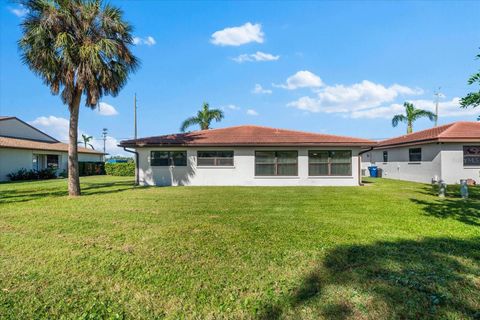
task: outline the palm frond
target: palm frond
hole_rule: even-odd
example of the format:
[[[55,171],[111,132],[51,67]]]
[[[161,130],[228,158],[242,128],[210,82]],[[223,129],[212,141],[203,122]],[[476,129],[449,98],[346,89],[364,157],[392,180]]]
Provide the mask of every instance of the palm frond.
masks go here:
[[[182,124],[180,128],[181,133],[182,132],[185,132],[187,128],[193,125],[199,124],[200,122],[199,118],[197,117],[189,117],[191,118],[187,118]]]
[[[406,116],[401,114],[396,114],[392,119],[392,125],[393,127],[397,127],[400,122],[407,122],[407,118]]]

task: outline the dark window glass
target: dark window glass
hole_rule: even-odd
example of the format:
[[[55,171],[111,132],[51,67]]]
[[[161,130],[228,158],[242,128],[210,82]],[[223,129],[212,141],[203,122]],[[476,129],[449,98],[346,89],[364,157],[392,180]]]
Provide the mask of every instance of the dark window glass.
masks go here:
[[[298,151],[255,151],[255,176],[298,176]]]
[[[197,151],[197,166],[234,166],[234,151]]]
[[[480,146],[463,146],[463,162],[465,166],[480,166]]]
[[[187,166],[187,151],[151,151],[151,166],[171,166],[169,165],[178,166]]]
[[[318,151],[309,151],[309,176],[351,176],[352,172],[352,155],[350,150],[320,150]]]
[[[56,169],[58,169],[59,165],[59,156],[57,155],[47,155],[47,168]]]
[[[418,162],[422,161],[422,149],[420,148],[413,148],[409,149],[409,161],[412,162]]]
[[[383,151],[383,162],[388,162],[388,151]]]

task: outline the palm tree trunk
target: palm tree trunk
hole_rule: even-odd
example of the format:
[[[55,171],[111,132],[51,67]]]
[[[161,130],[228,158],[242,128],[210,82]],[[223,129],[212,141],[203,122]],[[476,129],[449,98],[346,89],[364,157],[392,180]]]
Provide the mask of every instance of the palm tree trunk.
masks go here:
[[[79,178],[78,155],[78,130],[79,112],[79,108],[81,97],[81,91],[75,89],[75,95],[72,102],[69,106],[70,112],[69,135],[68,158],[68,190],[70,196],[79,196],[81,193]]]
[[[413,126],[411,121],[408,121],[407,130],[407,134],[409,134],[413,132]]]

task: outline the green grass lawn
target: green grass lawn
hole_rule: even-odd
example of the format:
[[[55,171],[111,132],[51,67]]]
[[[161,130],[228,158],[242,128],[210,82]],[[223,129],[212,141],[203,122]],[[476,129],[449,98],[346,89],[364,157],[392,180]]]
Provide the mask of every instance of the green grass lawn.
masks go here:
[[[337,319],[480,318],[480,190],[472,189],[468,202],[455,197],[452,188],[449,197],[441,199],[433,195],[430,186],[390,180],[368,180],[364,187],[179,187],[149,188],[133,187],[131,178],[89,177],[81,179],[84,196],[77,198],[66,197],[66,180],[0,184],[0,319],[64,318],[246,318]]]

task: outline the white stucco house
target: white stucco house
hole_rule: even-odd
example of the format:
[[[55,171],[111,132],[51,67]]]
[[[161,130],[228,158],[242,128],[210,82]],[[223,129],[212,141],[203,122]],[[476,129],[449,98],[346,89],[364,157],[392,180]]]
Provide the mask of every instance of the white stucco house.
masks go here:
[[[134,148],[137,155],[137,177],[139,185],[177,186],[182,185],[205,186],[337,186],[356,186],[360,185],[360,162],[359,151],[372,146],[375,142],[364,139],[288,130],[257,126],[246,125],[217,129],[196,131],[188,133],[166,135],[121,141],[120,146],[126,148]]]
[[[442,180],[449,184],[459,183],[461,179],[472,179],[480,183],[480,122],[456,122],[378,142],[371,150],[362,154],[362,169],[367,169],[368,166],[375,165],[382,170],[382,177],[426,183]],[[361,170],[368,173],[368,170]]]
[[[7,174],[18,171],[23,168],[29,170],[33,169],[38,170],[48,168],[53,168],[57,169],[57,174],[67,170],[68,152],[68,144],[62,143],[50,136],[25,122],[15,117],[6,117],[0,117],[0,181],[8,181]],[[78,147],[79,161],[91,161],[96,162],[103,161],[103,153],[99,151]]]

